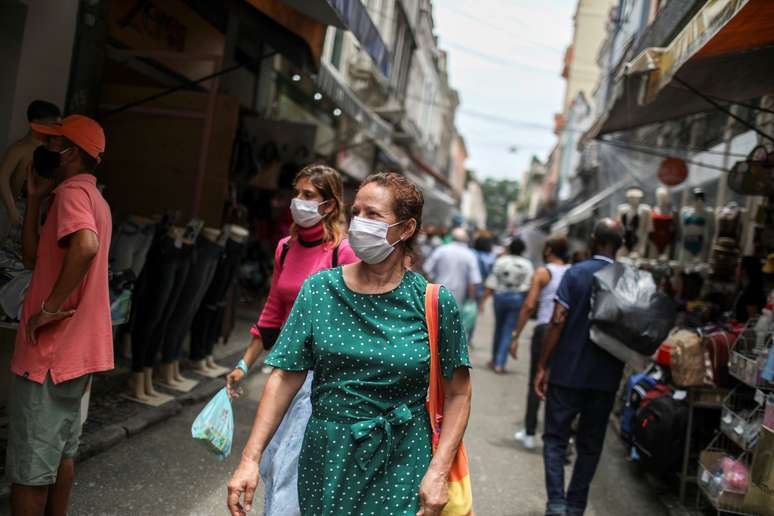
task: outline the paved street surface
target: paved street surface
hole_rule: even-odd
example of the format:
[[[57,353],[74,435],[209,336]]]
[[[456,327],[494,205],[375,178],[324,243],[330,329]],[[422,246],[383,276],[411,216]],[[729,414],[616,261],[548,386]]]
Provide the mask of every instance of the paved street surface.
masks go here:
[[[80,465],[72,502],[73,516],[148,515],[225,515],[225,483],[236,465],[250,427],[265,377],[258,372],[251,377],[244,397],[235,404],[236,426],[234,453],[226,462],[219,462],[190,438],[190,425],[202,405],[189,407],[179,415],[130,439]],[[544,500],[542,457],[540,450],[529,452],[520,449],[512,437],[520,422],[524,406],[529,349],[525,338],[519,362],[511,362],[508,375],[497,376],[485,369],[492,330],[492,316],[488,310],[477,331],[473,353],[474,371],[474,395],[473,412],[466,438],[471,463],[477,516],[538,516],[543,514]],[[610,431],[606,451],[592,489],[589,516],[656,516],[667,513],[653,497],[648,485],[623,458],[623,449]],[[260,495],[254,512],[260,514]]]

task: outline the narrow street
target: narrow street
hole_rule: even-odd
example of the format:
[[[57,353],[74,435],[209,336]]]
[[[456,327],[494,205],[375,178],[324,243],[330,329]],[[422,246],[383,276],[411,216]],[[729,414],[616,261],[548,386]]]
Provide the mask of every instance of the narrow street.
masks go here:
[[[238,460],[249,430],[265,378],[261,373],[251,375],[245,390],[246,394],[235,405],[236,427],[234,451],[226,462],[219,462],[190,437],[190,425],[202,405],[189,407],[177,416],[79,465],[70,513],[77,516],[146,515],[164,514],[197,516],[225,514],[225,485]],[[466,436],[466,444],[470,456],[477,516],[539,516],[543,514],[544,498],[542,456],[539,448],[533,452],[524,451],[513,441],[513,433],[519,426],[524,404],[528,361],[527,334],[519,361],[511,364],[508,376],[496,376],[485,368],[493,323],[491,310],[487,310],[477,330],[473,352],[474,395],[473,412]],[[617,438],[609,431],[606,450],[592,489],[588,516],[656,516],[667,513],[654,498],[647,484],[626,461]],[[261,498],[258,494],[255,513],[260,514]]]

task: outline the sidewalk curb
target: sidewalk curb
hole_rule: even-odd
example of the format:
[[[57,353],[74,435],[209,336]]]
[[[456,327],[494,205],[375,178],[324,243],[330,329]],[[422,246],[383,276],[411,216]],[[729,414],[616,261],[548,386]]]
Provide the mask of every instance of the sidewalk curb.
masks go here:
[[[181,413],[186,406],[194,405],[207,400],[224,387],[224,378],[203,378],[194,390],[158,407],[143,412],[126,420],[106,426],[88,437],[79,448],[79,452],[76,458],[76,462],[80,462],[106,451],[124,440],[137,435],[150,427],[165,421]]]

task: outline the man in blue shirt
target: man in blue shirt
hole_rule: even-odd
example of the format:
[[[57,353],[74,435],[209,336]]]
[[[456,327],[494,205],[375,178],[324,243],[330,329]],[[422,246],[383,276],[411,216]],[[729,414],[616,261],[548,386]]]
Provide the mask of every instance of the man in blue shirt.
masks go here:
[[[544,459],[546,486],[548,498],[546,516],[582,516],[587,505],[589,488],[601,456],[609,416],[622,375],[623,363],[590,341],[591,324],[589,317],[594,273],[612,263],[623,241],[623,229],[619,223],[611,219],[603,219],[596,224],[592,236],[593,258],[576,264],[565,273],[556,295],[554,312],[546,334],[535,380],[535,388],[539,397],[546,400],[544,444]],[[565,454],[571,433],[571,425],[578,415],[580,419],[576,436],[577,458],[569,487],[565,492],[564,471]]]

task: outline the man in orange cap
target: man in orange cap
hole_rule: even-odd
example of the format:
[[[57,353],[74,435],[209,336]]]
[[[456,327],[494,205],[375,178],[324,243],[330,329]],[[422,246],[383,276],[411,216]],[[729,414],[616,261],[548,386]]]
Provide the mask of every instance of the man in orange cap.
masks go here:
[[[89,386],[91,373],[113,369],[113,351],[108,286],[108,254],[112,225],[109,207],[97,187],[94,172],[105,149],[105,134],[98,123],[84,116],[72,115],[53,125],[32,124],[32,130],[47,136],[47,142],[35,150],[27,181],[28,206],[25,215],[22,246],[25,265],[34,270],[25,299],[11,366],[12,375],[9,405],[9,429],[6,474],[12,484],[12,513],[19,515],[66,514],[74,473],[73,459],[77,451],[81,429],[81,398]],[[39,227],[43,199],[48,199],[45,222]]]

